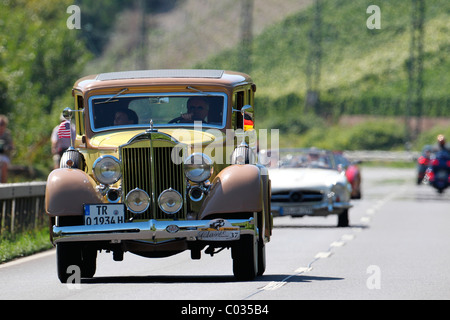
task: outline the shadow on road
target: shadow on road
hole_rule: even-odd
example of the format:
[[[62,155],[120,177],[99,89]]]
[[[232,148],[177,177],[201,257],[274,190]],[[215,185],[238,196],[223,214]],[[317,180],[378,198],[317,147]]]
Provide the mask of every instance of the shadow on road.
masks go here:
[[[289,224],[283,225],[279,224],[274,226],[275,229],[335,229],[339,228],[336,225],[297,225]],[[369,226],[361,224],[351,224],[347,227],[339,227],[340,228],[338,229],[353,228],[358,228],[365,229],[369,228]]]
[[[82,279],[81,284],[142,284],[149,283],[153,284],[158,283],[162,284],[164,283],[168,284],[175,283],[228,283],[239,282],[231,275],[210,275],[200,276],[168,275],[151,275],[147,276],[119,276],[97,277],[89,279]],[[323,281],[328,281],[343,280],[344,278],[327,277],[296,275],[277,274],[269,275],[271,274],[258,277],[254,280],[248,282],[284,282],[289,283]]]

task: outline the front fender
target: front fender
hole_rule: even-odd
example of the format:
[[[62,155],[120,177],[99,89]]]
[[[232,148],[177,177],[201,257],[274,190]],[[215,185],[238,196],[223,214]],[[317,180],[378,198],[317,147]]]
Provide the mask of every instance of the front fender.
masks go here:
[[[220,213],[251,212],[262,212],[264,203],[263,200],[261,172],[259,167],[254,165],[231,165],[221,171],[212,182],[212,187],[201,208],[200,213],[200,218],[203,219],[209,215]]]
[[[84,204],[95,203],[100,203],[104,202],[101,194],[96,188],[96,183],[91,177],[82,170],[76,169],[61,168],[52,171],[48,176],[46,189],[45,204],[47,214],[51,216],[65,216],[82,215],[84,214],[83,207]]]

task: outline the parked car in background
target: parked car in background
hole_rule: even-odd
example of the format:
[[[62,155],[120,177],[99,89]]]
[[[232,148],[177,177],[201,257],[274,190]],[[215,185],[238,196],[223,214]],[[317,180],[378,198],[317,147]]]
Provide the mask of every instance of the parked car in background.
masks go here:
[[[272,230],[270,203],[270,183],[266,167],[250,163],[257,143],[238,143],[240,135],[244,134],[244,116],[252,113],[256,86],[247,74],[218,70],[145,70],[137,71],[106,73],[85,77],[76,82],[73,89],[74,108],[64,110],[65,117],[74,121],[76,129],[75,145],[62,155],[61,168],[51,172],[47,180],[46,199],[46,212],[51,218],[52,241],[56,245],[58,278],[65,283],[70,275],[67,268],[78,265],[82,277],[94,277],[98,250],[111,251],[114,261],[121,261],[125,251],[148,258],[170,256],[190,249],[192,259],[201,259],[201,250],[212,256],[223,249],[231,249],[234,276],[240,280],[249,280],[265,272],[265,244],[270,241]],[[251,124],[245,123],[246,129],[252,129],[254,118]]]
[[[345,172],[345,175],[352,188],[351,199],[361,199],[362,195],[361,188],[361,171],[359,166],[357,165],[361,163],[360,161],[355,161],[353,162],[344,156],[342,152],[335,151],[333,154],[337,165],[338,171]]]
[[[349,210],[352,206],[350,202],[351,187],[343,173],[339,172],[332,152],[313,148],[309,149],[293,149],[265,150],[260,153],[260,162],[268,164],[272,193],[271,199],[273,216],[291,216],[295,217],[310,216],[319,216],[338,215],[338,227],[345,227],[349,225]],[[270,158],[277,158],[279,161],[269,161]]]

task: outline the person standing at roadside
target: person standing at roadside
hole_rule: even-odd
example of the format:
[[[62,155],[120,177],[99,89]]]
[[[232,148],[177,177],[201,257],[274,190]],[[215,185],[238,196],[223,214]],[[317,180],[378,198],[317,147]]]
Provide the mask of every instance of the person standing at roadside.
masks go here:
[[[72,132],[72,139],[73,139],[75,132],[69,121],[68,121],[61,116],[60,119],[60,124],[55,127],[52,132],[51,137],[51,150],[53,155],[54,169],[60,168],[60,161],[62,154],[71,146],[70,133],[70,129]]]
[[[7,128],[8,124],[8,118],[4,115],[0,115],[0,173],[1,177],[0,182],[5,183],[7,182],[8,168],[10,164],[10,159],[13,149],[14,151],[14,146],[10,130]]]

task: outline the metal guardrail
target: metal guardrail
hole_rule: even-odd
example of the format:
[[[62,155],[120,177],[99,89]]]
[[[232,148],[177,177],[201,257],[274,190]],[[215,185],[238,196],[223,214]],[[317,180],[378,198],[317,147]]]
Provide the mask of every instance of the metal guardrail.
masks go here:
[[[408,151],[345,151],[344,154],[349,160],[354,161],[370,161],[393,162],[402,161],[407,162],[415,162],[420,156],[420,152]]]
[[[0,184],[0,206],[1,210],[0,223],[0,235],[4,233],[14,233],[26,231],[45,226],[47,225],[48,219],[44,213],[45,207],[45,194],[46,182],[30,182],[26,183]]]

